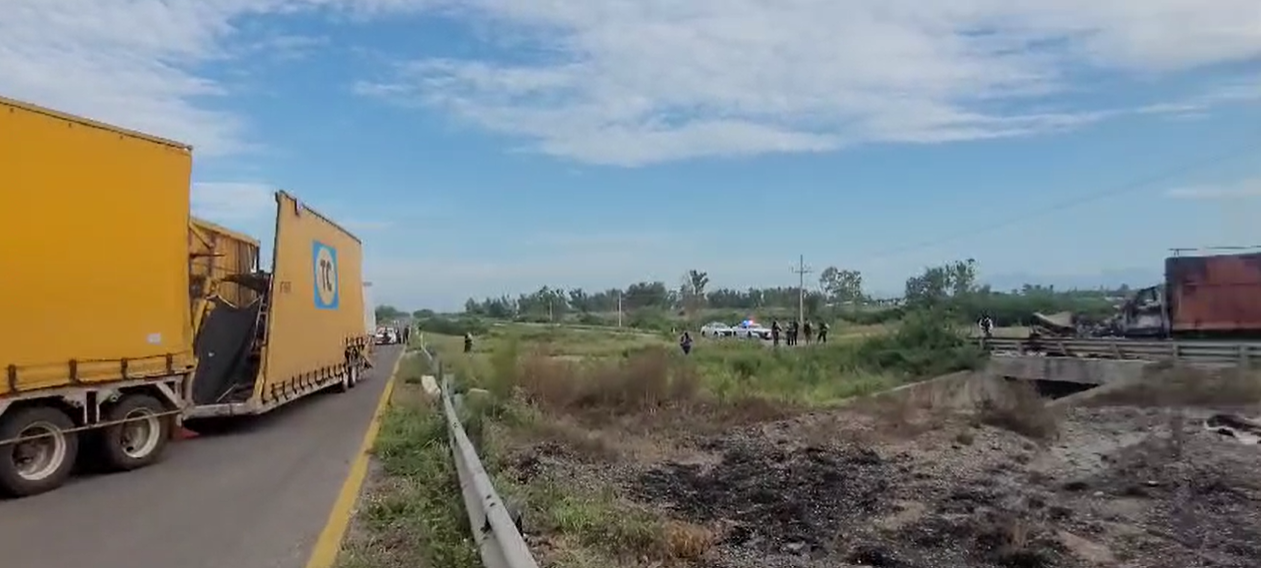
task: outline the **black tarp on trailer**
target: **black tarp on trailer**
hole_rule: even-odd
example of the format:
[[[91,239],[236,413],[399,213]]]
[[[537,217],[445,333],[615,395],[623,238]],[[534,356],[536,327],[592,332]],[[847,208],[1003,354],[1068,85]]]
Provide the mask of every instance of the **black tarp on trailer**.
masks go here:
[[[243,386],[252,386],[257,377],[258,361],[251,361],[251,349],[260,308],[263,304],[257,301],[243,307],[236,307],[219,298],[214,298],[214,307],[203,322],[195,341],[195,350],[199,361],[192,385],[192,396],[194,404],[203,405],[231,402],[229,395]]]

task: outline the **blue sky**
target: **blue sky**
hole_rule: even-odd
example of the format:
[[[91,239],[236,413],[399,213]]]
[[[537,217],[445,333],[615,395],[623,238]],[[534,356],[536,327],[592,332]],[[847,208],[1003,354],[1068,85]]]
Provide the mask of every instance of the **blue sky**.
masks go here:
[[[926,265],[972,256],[989,279],[1007,285],[1024,279],[1081,284],[1157,278],[1169,247],[1261,243],[1261,12],[1256,0],[950,0],[929,6],[909,0],[694,0],[683,4],[652,0],[465,0],[12,0],[0,25],[0,94],[190,142],[196,147],[194,213],[270,239],[271,189],[285,188],[351,228],[365,241],[367,272],[378,300],[413,307],[456,308],[466,297],[525,291],[542,285],[606,287],[646,278],[675,283],[689,267],[709,271],[714,285],[789,285],[798,253],[818,270],[831,265],[862,269],[871,289],[897,292],[906,276]]]

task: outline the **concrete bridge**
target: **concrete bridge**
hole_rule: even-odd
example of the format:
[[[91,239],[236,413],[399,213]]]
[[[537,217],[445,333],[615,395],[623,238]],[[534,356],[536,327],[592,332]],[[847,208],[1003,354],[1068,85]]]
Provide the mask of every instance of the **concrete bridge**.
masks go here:
[[[1138,360],[1093,359],[1089,358],[1036,356],[1032,355],[996,354],[991,356],[985,371],[990,376],[1029,380],[1063,382],[1094,386],[1106,385],[1115,382],[1126,382],[1139,379],[1154,365],[1168,365],[1166,363]]]
[[[1252,366],[1261,360],[1261,342],[1157,341],[1145,341],[1102,339],[1085,339],[1073,340],[1047,339],[1036,342],[1029,340],[990,339],[978,341],[979,345],[991,352],[986,373],[991,376],[1030,380],[1080,384],[1086,386],[1097,386],[1140,379],[1154,370],[1153,366],[1186,365],[1209,369],[1238,366]]]

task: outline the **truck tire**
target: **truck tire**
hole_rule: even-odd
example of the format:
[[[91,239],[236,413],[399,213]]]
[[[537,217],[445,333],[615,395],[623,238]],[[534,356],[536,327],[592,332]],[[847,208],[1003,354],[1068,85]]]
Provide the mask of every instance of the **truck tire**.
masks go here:
[[[109,421],[132,419],[131,421],[102,428],[100,432],[100,448],[103,465],[112,471],[127,471],[150,465],[161,456],[171,436],[174,417],[161,415],[168,410],[160,401],[151,396],[143,394],[128,394],[107,409],[105,419]]]
[[[73,421],[59,409],[41,406],[16,409],[0,419],[0,440],[45,434],[43,438],[8,445],[0,446],[0,492],[16,497],[23,497],[50,491],[62,485],[70,475],[77,459],[79,440],[77,433],[66,431],[75,428]]]

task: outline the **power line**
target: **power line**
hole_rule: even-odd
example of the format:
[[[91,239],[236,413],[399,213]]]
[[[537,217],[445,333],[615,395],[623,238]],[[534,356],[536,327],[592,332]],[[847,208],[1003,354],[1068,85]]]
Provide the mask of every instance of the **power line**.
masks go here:
[[[1152,183],[1217,164],[1256,149],[1261,142],[1251,138],[1247,143],[1233,148],[1225,152],[1175,167],[1116,186],[1086,195],[1079,196],[1039,209],[1029,211],[1022,215],[1011,217],[996,223],[948,234],[944,236],[912,245],[892,248],[880,253],[868,256],[863,262],[895,256],[928,248],[947,242],[990,232],[1015,225],[1033,218],[1132,192],[1146,187]],[[1252,134],[1261,135],[1261,130]]]

